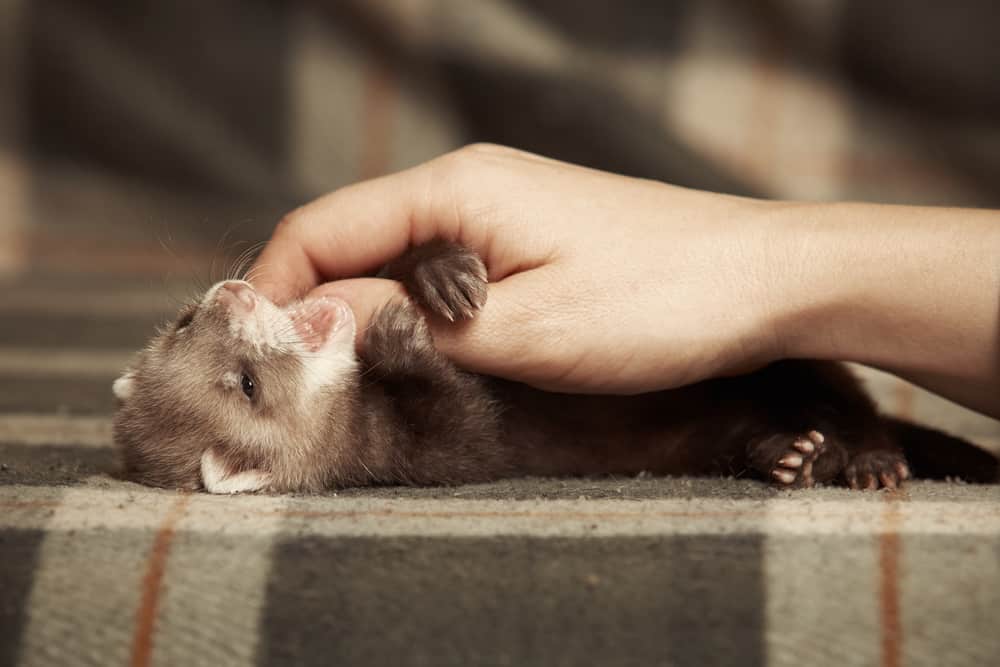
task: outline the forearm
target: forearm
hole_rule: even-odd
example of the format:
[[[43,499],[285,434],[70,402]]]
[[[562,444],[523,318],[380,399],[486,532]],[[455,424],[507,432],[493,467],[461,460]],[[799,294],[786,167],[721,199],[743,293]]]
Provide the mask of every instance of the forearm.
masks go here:
[[[782,205],[775,216],[785,240],[773,280],[781,287],[776,291],[775,326],[787,356],[855,361],[892,371],[956,401],[994,416],[1000,416],[1000,212],[994,211],[857,204]]]

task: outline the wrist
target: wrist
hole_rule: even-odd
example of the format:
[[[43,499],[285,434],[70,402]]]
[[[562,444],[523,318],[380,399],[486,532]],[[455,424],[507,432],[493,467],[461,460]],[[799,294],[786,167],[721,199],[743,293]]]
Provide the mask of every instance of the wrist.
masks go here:
[[[835,224],[844,214],[836,210],[842,205],[783,202],[776,203],[771,216],[772,226],[767,260],[771,309],[769,322],[780,358],[800,358],[829,359],[838,358],[844,352],[840,331],[847,305],[855,297],[856,287],[851,284],[856,274],[843,275],[842,268],[857,243],[852,228]]]
[[[908,227],[905,220],[886,220],[883,214],[893,208],[851,203],[784,204],[779,214],[786,253],[784,271],[775,278],[779,285],[780,305],[775,308],[777,327],[785,357],[853,361],[878,365],[892,355],[885,347],[893,345],[889,322],[896,322],[897,331],[909,329],[914,323],[905,323],[900,317],[904,311],[911,318],[915,309],[903,307],[899,285],[922,281],[919,264],[919,248],[928,244],[920,232]]]
[[[776,214],[783,239],[781,246],[786,266],[775,274],[773,326],[785,357],[855,361],[905,374],[969,374],[970,369],[996,368],[997,300],[1000,293],[1000,230],[996,212],[847,203],[843,204],[779,204]]]

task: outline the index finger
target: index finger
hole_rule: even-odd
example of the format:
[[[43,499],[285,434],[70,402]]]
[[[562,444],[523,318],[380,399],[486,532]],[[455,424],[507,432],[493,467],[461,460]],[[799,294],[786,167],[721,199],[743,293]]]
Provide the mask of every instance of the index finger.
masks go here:
[[[404,252],[408,246],[436,235],[448,235],[440,228],[447,223],[438,216],[429,214],[432,195],[427,164],[409,170],[345,187],[306,204],[288,215],[278,224],[270,239],[249,272],[250,280],[261,293],[278,303],[301,297],[314,287],[329,280],[360,275],[379,267]],[[414,232],[421,221],[419,234]]]

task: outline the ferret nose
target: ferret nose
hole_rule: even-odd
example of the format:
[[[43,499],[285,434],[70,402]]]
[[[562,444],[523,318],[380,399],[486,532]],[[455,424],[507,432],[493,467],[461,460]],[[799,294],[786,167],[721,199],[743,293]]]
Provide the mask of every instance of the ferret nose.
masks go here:
[[[220,287],[220,296],[248,312],[253,311],[257,302],[257,297],[254,290],[248,283],[240,281],[227,281]]]

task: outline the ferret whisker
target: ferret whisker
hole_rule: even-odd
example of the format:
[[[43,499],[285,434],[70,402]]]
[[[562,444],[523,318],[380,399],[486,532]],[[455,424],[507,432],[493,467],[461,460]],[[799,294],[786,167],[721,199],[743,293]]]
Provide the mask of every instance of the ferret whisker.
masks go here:
[[[225,269],[220,280],[226,281],[233,280],[235,273],[235,269],[242,257],[242,252],[228,261]]]
[[[249,270],[252,266],[257,254],[257,248],[247,253],[240,263],[237,266],[234,272],[234,279],[240,279],[249,282]]]
[[[254,257],[257,253],[266,243],[262,241],[251,244],[240,253],[234,261],[231,269],[227,275],[227,280],[237,280],[242,278],[248,265],[253,261]]]
[[[254,264],[250,269],[245,279],[249,282],[253,282],[253,279],[259,276],[259,274],[266,272],[270,267],[270,263],[265,263],[261,264]]]
[[[380,360],[372,364],[359,375],[359,379],[363,378],[374,371],[379,367],[385,363],[385,360]]]
[[[224,280],[228,281],[233,280],[238,280],[238,278],[243,261],[243,253],[232,260],[229,267],[225,273]]]
[[[255,264],[249,268],[246,274],[243,279],[251,283],[264,271],[266,267],[262,265]]]
[[[220,255],[224,257],[230,254],[227,247],[238,247],[239,241],[234,242],[231,246],[226,247],[226,243],[229,238],[238,228],[243,223],[230,223],[226,228],[223,234],[215,246],[210,271],[210,278],[214,284],[216,260],[216,256]],[[228,279],[228,271],[224,270],[222,274],[224,280]]]
[[[365,463],[360,455],[360,454],[355,453],[355,458],[358,464],[366,471],[373,482],[377,482],[378,480],[377,476],[373,472]]]
[[[194,276],[193,284],[193,288],[197,293],[202,293],[209,287],[200,279],[200,274],[190,257],[183,253],[178,253],[174,247],[175,243],[169,226],[165,226],[167,240],[165,240],[158,231],[156,239],[161,248],[177,263],[184,264],[184,271],[189,275]],[[167,285],[167,275],[161,276],[161,282]]]

